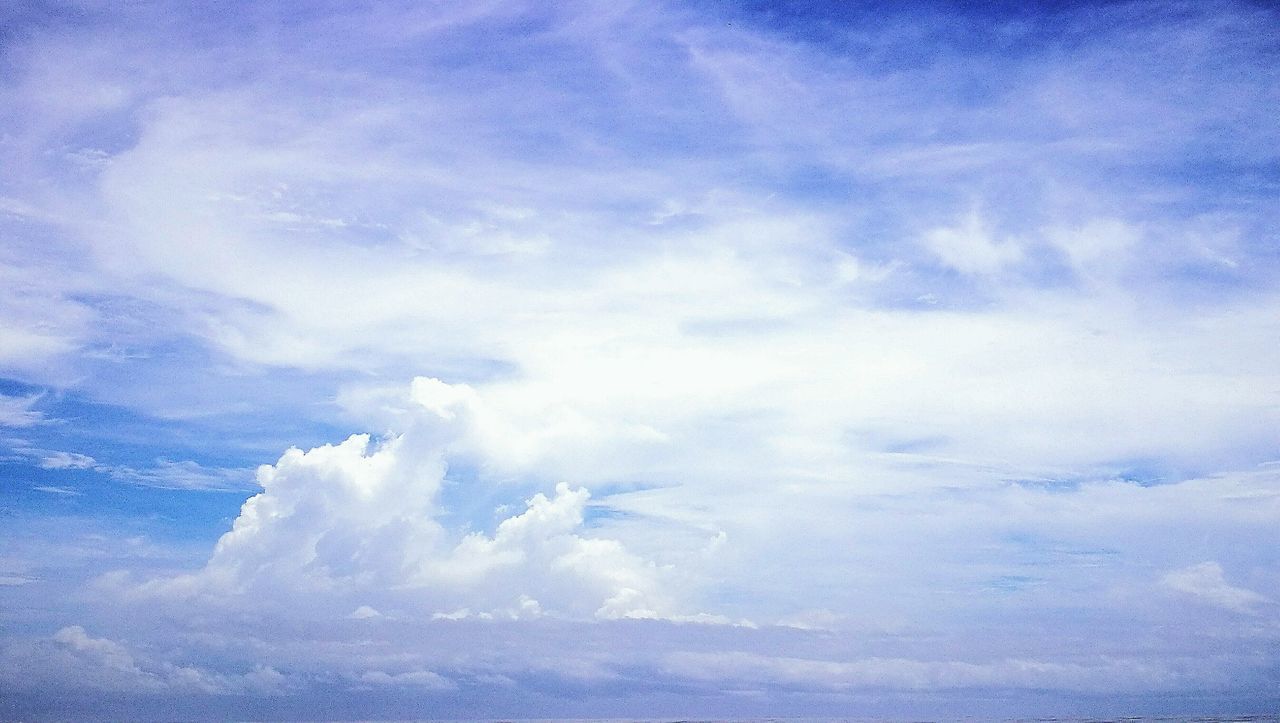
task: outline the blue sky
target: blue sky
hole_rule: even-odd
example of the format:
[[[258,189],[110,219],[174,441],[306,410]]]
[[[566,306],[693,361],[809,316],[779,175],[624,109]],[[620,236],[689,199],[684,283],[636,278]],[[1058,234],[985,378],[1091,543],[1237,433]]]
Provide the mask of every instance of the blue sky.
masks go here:
[[[1263,3],[243,3],[101,2],[7,3],[0,16],[0,711],[5,717],[222,718],[1103,715],[1268,712],[1280,706],[1280,119],[1277,12]]]

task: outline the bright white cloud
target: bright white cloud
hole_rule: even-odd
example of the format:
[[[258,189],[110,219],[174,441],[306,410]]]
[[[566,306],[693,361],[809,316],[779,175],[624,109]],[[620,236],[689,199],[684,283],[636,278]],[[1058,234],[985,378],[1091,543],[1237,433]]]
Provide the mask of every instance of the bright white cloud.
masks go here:
[[[180,599],[242,600],[256,604],[295,605],[303,596],[316,606],[328,595],[331,605],[377,598],[378,609],[362,602],[352,617],[373,619],[386,604],[410,607],[413,613],[444,617],[493,616],[516,618],[545,615],[592,618],[654,618],[679,613],[662,584],[662,570],[630,553],[615,540],[581,536],[588,491],[560,483],[551,498],[539,492],[527,500],[527,510],[499,522],[492,535],[474,531],[453,541],[437,520],[441,512],[437,500],[447,467],[447,454],[472,421],[463,417],[476,394],[464,385],[455,387],[431,378],[415,379],[404,403],[413,409],[410,427],[375,443],[368,435],[355,435],[340,444],[286,452],[275,465],[260,467],[257,479],[263,491],[249,499],[201,572],[142,584],[141,593]]]

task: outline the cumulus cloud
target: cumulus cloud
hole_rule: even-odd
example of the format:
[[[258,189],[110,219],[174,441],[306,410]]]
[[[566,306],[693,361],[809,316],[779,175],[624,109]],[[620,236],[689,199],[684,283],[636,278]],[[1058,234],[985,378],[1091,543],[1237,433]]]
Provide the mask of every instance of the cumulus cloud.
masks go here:
[[[476,393],[465,385],[452,386],[433,378],[416,378],[403,402],[415,409],[409,428],[375,442],[367,433],[306,451],[290,448],[275,465],[263,465],[256,476],[263,491],[246,501],[228,533],[222,536],[202,572],[146,582],[142,592],[184,599],[241,597],[260,603],[332,597],[335,602],[378,597],[420,613],[457,618],[472,616],[518,618],[543,615],[609,618],[662,617],[678,612],[662,586],[663,570],[627,551],[618,541],[581,535],[589,492],[560,482],[551,497],[539,492],[526,501],[527,510],[501,521],[491,535],[474,531],[453,542],[439,522],[438,494],[447,469],[447,456],[471,423],[461,415]],[[352,617],[365,619],[381,616],[376,607],[361,603]]]
[[[124,647],[110,640],[90,637],[81,626],[70,626],[61,629],[53,636],[53,640],[76,652],[82,653],[88,658],[105,668],[137,677],[143,676],[142,672]]]
[[[492,537],[474,533],[466,536],[446,558],[430,566],[422,575],[426,581],[441,580],[463,588],[488,589],[490,595],[509,595],[486,581],[493,578],[521,580],[524,587],[510,616],[541,615],[546,607],[552,612],[590,611],[601,618],[659,617],[672,612],[659,583],[661,570],[631,554],[616,540],[583,538],[575,533],[583,523],[583,510],[590,494],[584,489],[572,489],[562,482],[551,499],[539,493],[529,500],[526,512],[500,522]]]

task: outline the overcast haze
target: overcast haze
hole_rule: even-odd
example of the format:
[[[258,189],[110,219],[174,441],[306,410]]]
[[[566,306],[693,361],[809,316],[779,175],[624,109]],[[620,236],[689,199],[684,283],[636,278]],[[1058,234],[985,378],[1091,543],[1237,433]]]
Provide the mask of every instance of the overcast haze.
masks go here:
[[[1280,708],[1280,13],[1263,2],[1142,3],[28,2],[0,8],[0,716],[215,718],[1096,715],[1271,713]]]

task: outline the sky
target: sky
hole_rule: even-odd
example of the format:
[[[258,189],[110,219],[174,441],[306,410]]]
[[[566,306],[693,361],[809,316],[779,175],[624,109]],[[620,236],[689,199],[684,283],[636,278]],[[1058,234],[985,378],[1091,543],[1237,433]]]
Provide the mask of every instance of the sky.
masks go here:
[[[0,6],[0,718],[283,719],[845,716],[864,717],[1264,714],[1280,711],[1280,28],[1280,12],[1265,2],[1012,3],[884,2],[134,2],[17,0]]]

